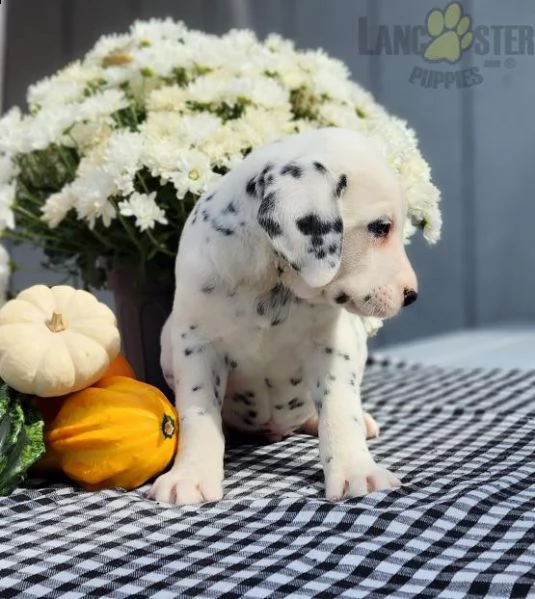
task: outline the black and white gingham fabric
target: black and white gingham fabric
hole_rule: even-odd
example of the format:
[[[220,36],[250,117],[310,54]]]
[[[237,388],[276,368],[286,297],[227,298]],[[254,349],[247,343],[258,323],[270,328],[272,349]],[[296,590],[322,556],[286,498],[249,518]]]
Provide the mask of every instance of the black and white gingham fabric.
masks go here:
[[[67,599],[82,597],[149,597],[156,599],[187,597],[264,598],[394,597],[398,598],[535,597],[535,372],[469,371],[410,366],[375,360],[368,368],[364,388],[365,406],[381,424],[382,436],[370,444],[377,459],[403,478],[402,489],[334,504],[325,501],[316,439],[298,436],[274,445],[248,445],[228,448],[226,462],[226,496],[221,502],[200,507],[178,508],[159,505],[144,498],[144,491],[85,493],[65,483],[30,485],[0,502],[0,597],[59,597]]]

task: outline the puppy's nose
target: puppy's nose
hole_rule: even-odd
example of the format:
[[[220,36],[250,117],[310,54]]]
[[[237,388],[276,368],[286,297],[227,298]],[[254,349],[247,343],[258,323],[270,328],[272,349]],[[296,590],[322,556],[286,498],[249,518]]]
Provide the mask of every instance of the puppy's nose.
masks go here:
[[[418,294],[415,290],[411,289],[404,289],[404,298],[403,307],[406,307],[413,303],[417,300]]]

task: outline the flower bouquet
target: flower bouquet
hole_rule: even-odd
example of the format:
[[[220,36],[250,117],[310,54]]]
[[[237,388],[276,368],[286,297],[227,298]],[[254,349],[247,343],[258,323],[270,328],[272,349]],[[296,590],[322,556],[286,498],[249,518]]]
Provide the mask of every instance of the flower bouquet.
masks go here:
[[[364,89],[350,80],[347,67],[320,51],[298,51],[291,42],[273,34],[260,42],[251,31],[234,30],[221,37],[187,29],[182,22],[153,20],[135,22],[128,34],[103,36],[84,58],[30,87],[27,97],[29,112],[25,116],[15,107],[0,120],[0,228],[10,237],[43,246],[50,267],[60,267],[81,276],[86,285],[103,285],[102,258],[131,259],[143,270],[171,279],[173,261],[183,224],[198,198],[251,150],[285,135],[323,126],[353,127],[378,140],[407,193],[409,208],[407,238],[419,227],[431,243],[438,238],[441,224],[437,189],[431,184],[429,167],[419,152],[415,135],[402,121],[388,114]]]

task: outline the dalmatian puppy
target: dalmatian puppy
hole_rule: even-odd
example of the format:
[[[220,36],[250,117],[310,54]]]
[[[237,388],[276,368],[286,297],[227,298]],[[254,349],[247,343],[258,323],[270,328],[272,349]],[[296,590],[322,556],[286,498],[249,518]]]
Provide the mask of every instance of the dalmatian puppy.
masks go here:
[[[265,435],[274,441],[301,429],[318,432],[320,460],[324,471],[327,499],[336,500],[400,486],[397,477],[376,463],[367,446],[366,437],[377,433],[376,423],[362,410],[360,388],[366,357],[366,337],[361,317],[389,318],[417,298],[417,280],[405,252],[402,232],[408,208],[396,177],[370,140],[356,131],[328,128],[287,137],[251,153],[219,182],[216,188],[201,198],[185,224],[176,261],[176,290],[172,312],[162,332],[162,367],[175,395],[180,421],[180,442],[174,465],[154,482],[148,496],[172,504],[192,504],[220,500],[223,495],[224,423],[231,428]]]

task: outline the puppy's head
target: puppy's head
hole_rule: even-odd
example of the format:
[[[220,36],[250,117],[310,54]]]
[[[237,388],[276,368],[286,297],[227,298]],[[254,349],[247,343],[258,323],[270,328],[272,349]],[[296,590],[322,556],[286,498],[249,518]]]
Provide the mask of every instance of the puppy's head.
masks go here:
[[[313,301],[331,303],[363,316],[392,317],[404,306],[413,302],[417,296],[417,282],[403,245],[403,230],[407,209],[406,202],[397,179],[376,149],[358,134],[345,143],[326,148],[317,159],[308,159],[306,153],[288,162],[270,162],[255,180],[261,200],[257,220],[269,237],[276,254],[290,267],[284,281],[297,296]]]

